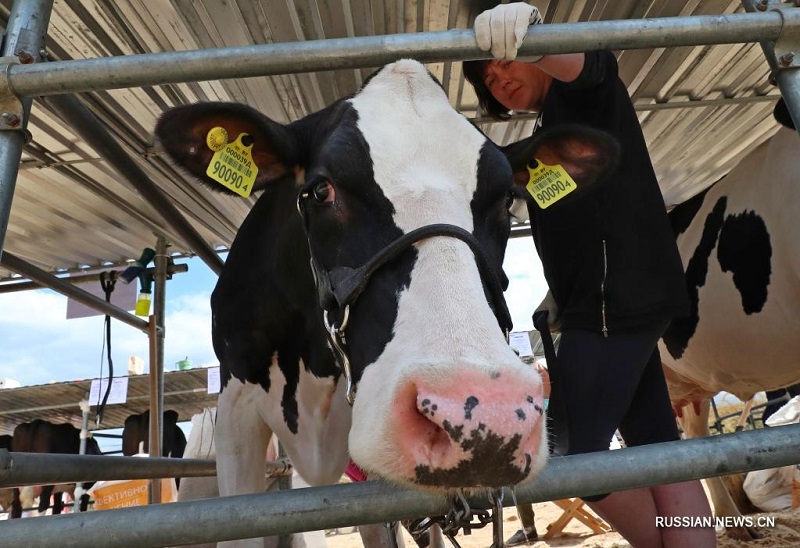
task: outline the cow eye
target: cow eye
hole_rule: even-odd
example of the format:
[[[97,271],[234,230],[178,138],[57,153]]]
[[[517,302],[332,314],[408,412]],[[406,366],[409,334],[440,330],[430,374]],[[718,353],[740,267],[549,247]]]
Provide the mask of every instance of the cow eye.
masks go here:
[[[311,194],[318,203],[331,203],[334,201],[335,193],[333,186],[327,179],[320,179],[314,183],[311,189]]]

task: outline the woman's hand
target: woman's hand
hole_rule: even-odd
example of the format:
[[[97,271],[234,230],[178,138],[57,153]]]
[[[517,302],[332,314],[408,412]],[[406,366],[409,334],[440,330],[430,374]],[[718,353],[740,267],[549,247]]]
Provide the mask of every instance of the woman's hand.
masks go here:
[[[517,3],[502,4],[483,12],[476,17],[474,27],[477,43],[480,49],[487,51],[491,50],[492,55],[498,59],[514,60],[530,25],[543,23],[538,8],[522,2]],[[525,59],[529,62],[534,62],[539,59]]]

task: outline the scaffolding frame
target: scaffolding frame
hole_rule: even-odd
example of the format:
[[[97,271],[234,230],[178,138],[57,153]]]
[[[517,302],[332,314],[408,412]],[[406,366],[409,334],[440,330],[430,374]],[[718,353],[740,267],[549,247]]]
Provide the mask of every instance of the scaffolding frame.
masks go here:
[[[477,47],[472,30],[419,33],[126,56],[113,58],[40,63],[54,0],[15,0],[0,61],[0,252],[1,260],[5,236],[33,95],[49,96],[59,111],[89,141],[91,132],[112,143],[111,149],[90,140],[104,158],[139,189],[175,231],[197,247],[198,254],[218,274],[223,266],[217,255],[147,177],[142,178],[131,157],[113,148],[113,139],[79,102],[62,94],[84,91],[192,81],[377,66],[409,55],[425,63],[486,58]],[[98,545],[155,546],[269,535],[446,513],[449,504],[444,497],[368,482],[362,485],[332,486],[285,493],[228,497],[223,501],[203,501],[57,517],[32,523],[22,520],[2,526],[7,543],[33,543],[38,546],[87,546]],[[613,491],[796,463],[800,424],[756,432],[750,432],[554,459],[532,484],[515,492],[518,502],[533,502]],[[715,16],[698,16],[546,25],[529,33],[520,50],[521,56],[584,51],[590,49],[629,49],[760,41],[776,82],[796,124],[800,129],[800,87],[799,83],[800,9],[768,1],[741,0],[747,13]],[[146,327],[150,335],[152,360],[163,360],[163,326],[153,316]],[[163,396],[163,361],[154,374],[150,416],[161,417],[159,395]],[[151,447],[158,447],[161,437],[159,425],[151,429]],[[159,235],[159,254],[165,257],[165,243]],[[54,281],[42,276],[36,280],[46,286]],[[489,507],[488,501],[477,499],[475,507]],[[95,541],[85,533],[103,530]],[[663,464],[665,450],[676,457]],[[27,268],[12,261],[11,270]]]

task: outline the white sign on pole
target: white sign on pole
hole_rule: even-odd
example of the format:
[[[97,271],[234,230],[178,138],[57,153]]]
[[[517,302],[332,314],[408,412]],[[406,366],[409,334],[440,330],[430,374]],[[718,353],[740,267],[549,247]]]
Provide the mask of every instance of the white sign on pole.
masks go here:
[[[518,352],[520,357],[528,356],[532,356],[533,352],[530,341],[529,335],[527,331],[521,331],[519,332],[511,332],[509,335],[509,343],[512,348]]]
[[[220,367],[218,366],[216,367],[211,367],[207,368],[207,393],[212,394],[220,392]]]
[[[128,384],[128,377],[119,377],[112,379],[111,388],[106,404],[116,404],[125,403],[127,398]],[[97,406],[101,403],[108,385],[108,379],[93,379],[90,390],[89,399],[90,406]]]

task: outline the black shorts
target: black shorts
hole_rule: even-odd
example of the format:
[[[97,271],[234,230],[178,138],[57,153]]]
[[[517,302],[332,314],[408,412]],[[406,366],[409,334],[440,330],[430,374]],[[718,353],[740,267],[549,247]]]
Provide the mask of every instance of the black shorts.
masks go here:
[[[547,365],[552,384],[548,413],[548,425],[551,435],[551,448],[554,454],[565,455],[607,450],[614,432],[618,429],[628,447],[680,439],[662,368],[657,342],[668,324],[665,320],[636,330],[604,337],[601,333],[579,330],[565,330],[562,334],[555,364]]]

